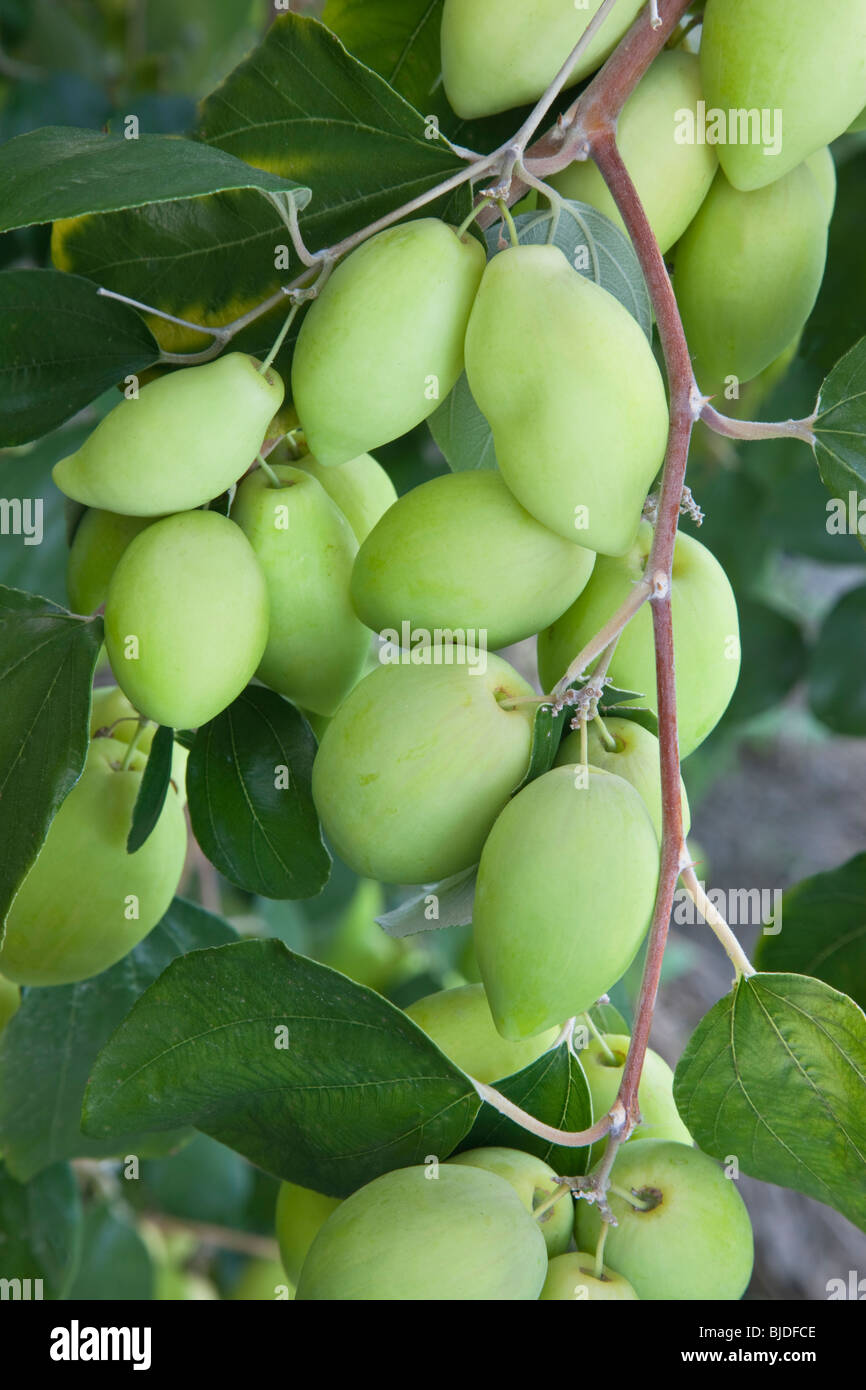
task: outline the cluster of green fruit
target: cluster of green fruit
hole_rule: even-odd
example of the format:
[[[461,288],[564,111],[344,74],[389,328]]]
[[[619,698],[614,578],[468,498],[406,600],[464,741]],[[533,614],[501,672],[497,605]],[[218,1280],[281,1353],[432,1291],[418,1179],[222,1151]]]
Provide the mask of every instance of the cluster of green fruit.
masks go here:
[[[445,1162],[398,1169],[373,1180],[343,1201],[284,1182],[277,1202],[277,1234],[284,1266],[300,1300],[464,1300],[505,1299],[584,1300],[740,1298],[751,1275],[753,1252],[750,1221],[735,1186],[709,1158],[694,1148],[673,1102],[671,1069],[651,1050],[641,1079],[640,1102],[644,1122],[618,1154],[612,1171],[617,1194],[610,1199],[617,1223],[606,1236],[603,1262],[596,1254],[602,1223],[596,1208],[583,1199],[574,1206],[569,1189],[545,1161],[527,1152],[494,1146],[463,1151]],[[478,1078],[491,1081],[528,1064],[550,1046],[557,1033],[510,1043],[496,1032],[481,986],[467,986],[433,995],[406,1010],[451,1059]],[[596,1114],[605,1114],[616,1095],[630,1039],[601,1034],[580,1054]],[[591,1158],[603,1154],[604,1141]]]

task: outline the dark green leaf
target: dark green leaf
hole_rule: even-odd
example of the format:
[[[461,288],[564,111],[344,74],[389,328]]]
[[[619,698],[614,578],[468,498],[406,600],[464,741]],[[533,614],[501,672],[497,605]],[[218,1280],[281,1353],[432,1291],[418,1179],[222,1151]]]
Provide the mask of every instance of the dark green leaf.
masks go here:
[[[802,881],[784,894],[775,922],[782,929],[776,934],[760,936],[755,961],[762,970],[790,972],[816,977],[854,999],[862,1008],[866,1008],[866,854],[860,854],[839,867]]]
[[[852,510],[855,534],[866,535],[866,338],[862,338],[834,367],[821,388],[818,413],[814,426],[815,441],[814,450],[821,479],[833,497],[841,500],[843,506],[836,517],[827,516],[827,529],[832,533],[835,525],[843,535],[849,532]]]
[[[630,1027],[619,1011],[611,1003],[594,1005],[588,1012],[591,1019],[596,1028],[604,1034],[623,1035],[630,1035]]]
[[[322,17],[325,24],[335,33],[350,52],[381,76],[422,114],[434,114],[447,119],[449,110],[441,82],[440,31],[444,0],[327,0]]]
[[[141,1163],[138,1182],[129,1186],[135,1190],[129,1195],[137,1205],[183,1219],[233,1227],[241,1227],[253,1191],[255,1170],[240,1155],[202,1134],[197,1134],[180,1152],[168,1158],[147,1160]]]
[[[160,726],[154,736],[133,812],[132,824],[127,839],[127,853],[135,853],[146,841],[158,822],[171,782],[174,737],[173,730],[165,726]]]
[[[3,445],[20,444],[46,434],[127,375],[140,373],[160,356],[158,345],[140,315],[126,305],[97,294],[95,287],[88,279],[52,270],[10,270],[0,273],[0,413]]]
[[[239,188],[262,190],[277,206],[303,208],[310,199],[309,189],[195,141],[164,135],[140,134],[136,139],[61,126],[48,126],[17,137],[0,148],[0,182],[4,189],[0,231],[89,214],[117,211],[152,203],[176,201]]]
[[[794,974],[758,974],[740,981],[733,992],[710,1010],[692,1036],[675,1072],[674,1092],[677,1109],[699,1146],[716,1159],[735,1155],[742,1171],[756,1178],[798,1190],[835,1208],[857,1225],[866,1230],[866,1017],[852,1000],[818,980]]]
[[[837,164],[837,190],[835,207],[830,225],[826,269],[816,305],[805,328],[801,349],[815,371],[817,384],[863,331],[863,325],[866,320],[866,259],[863,255],[863,182],[866,177],[866,149],[862,148],[855,156]]]
[[[74,1174],[67,1164],[59,1164],[46,1170],[29,1183],[21,1184],[14,1179],[4,1165],[0,1162],[0,1280],[43,1280],[41,1294],[32,1283],[29,1295],[22,1290],[18,1297],[58,1299],[65,1297],[79,1261],[82,1231],[82,1209]]]
[[[154,1298],[154,1268],[149,1251],[134,1226],[108,1205],[96,1205],[89,1209],[84,1220],[80,1268],[68,1294],[70,1301],[145,1301]]]
[[[866,629],[866,585],[845,593],[826,617],[812,652],[808,677],[809,702],[815,716],[836,733],[859,736],[866,733],[866,683],[863,679],[863,646]]]
[[[345,1196],[360,1185],[396,1167],[422,1162],[427,1154],[450,1154],[470,1127],[480,1103],[473,1085],[409,1019],[382,997],[272,940],[247,941],[189,955],[173,962],[135,1006],[97,1059],[85,1099],[83,1124],[87,1133],[102,1139],[135,1128],[166,1128],[189,1122],[274,1175],[337,1196]]]
[[[89,742],[89,710],[92,675],[102,638],[102,619],[78,619],[38,596],[0,586],[0,704],[4,712],[0,727],[0,925],[4,924],[13,897],[40,850],[52,818],[83,770]]]
[[[200,948],[224,944],[235,939],[235,933],[225,922],[193,904],[176,898],[158,926],[126,957],[99,976],[75,985],[26,990],[18,1012],[0,1036],[0,1148],[16,1177],[25,1180],[56,1161],[69,1158],[100,1158],[133,1152],[139,1155],[160,1154],[179,1145],[185,1136],[178,1131],[148,1135],[130,1132],[111,1142],[83,1136],[80,1126],[81,1109],[85,1086],[97,1054],[137,1000],[174,958]]]
[[[732,722],[748,720],[781,702],[804,673],[807,660],[806,646],[799,625],[791,619],[759,601],[741,598],[738,603],[742,657],[740,679],[725,717]]]
[[[202,850],[226,878],[248,891],[272,898],[308,898],[319,892],[328,878],[331,862],[322,841],[311,793],[311,773],[316,744],[308,725],[297,710],[273,691],[251,685],[218,717],[199,729],[187,766],[187,788],[192,826]]]
[[[584,1130],[592,1124],[592,1109],[589,1089],[580,1063],[565,1043],[558,1048],[547,1052],[520,1072],[496,1083],[496,1089],[535,1118],[558,1129],[573,1132]],[[500,1113],[485,1101],[469,1133],[459,1146],[461,1150],[477,1147],[504,1146],[535,1154],[549,1164],[561,1176],[583,1175],[588,1169],[590,1150],[587,1146],[577,1148],[561,1146],[534,1135]]]

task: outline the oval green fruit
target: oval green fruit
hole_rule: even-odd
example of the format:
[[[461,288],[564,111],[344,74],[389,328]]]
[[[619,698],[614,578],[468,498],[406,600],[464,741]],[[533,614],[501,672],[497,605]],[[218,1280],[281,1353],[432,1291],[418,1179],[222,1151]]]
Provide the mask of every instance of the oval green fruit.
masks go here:
[[[276,1234],[285,1271],[292,1283],[297,1284],[305,1258],[320,1228],[328,1218],[341,1204],[340,1200],[288,1182],[281,1182],[276,1207]]]
[[[708,108],[721,109],[728,121],[728,141],[718,146],[720,161],[728,179],[736,187],[745,191],[761,188],[781,178],[821,146],[841,135],[863,107],[866,90],[866,3],[862,0],[839,0],[831,5],[816,5],[813,0],[708,0],[704,13],[700,53],[703,84]],[[731,120],[738,122],[732,139]],[[768,130],[761,127],[769,119]]]
[[[500,1177],[476,1168],[440,1164],[437,1170],[420,1166],[396,1170],[374,1180],[348,1197],[322,1226],[303,1265],[296,1295],[298,1300],[354,1301],[462,1301],[537,1300],[546,1275],[547,1261],[544,1237],[510,1184]]]
[[[118,562],[132,540],[153,522],[150,517],[128,516],[92,508],[85,512],[75,532],[67,561],[67,590],[71,611],[81,614],[91,614],[105,603],[110,580]]]
[[[702,95],[698,55],[678,50],[660,52],[624,106],[617,123],[617,145],[641,200],[661,252],[665,252],[678,240],[698,211],[712,183],[718,164],[714,146],[691,139],[683,118],[697,111]],[[573,163],[550,180],[554,187],[565,197],[590,204],[626,231],[612,195],[592,158]]]
[[[691,1136],[679,1115],[673,1097],[673,1073],[667,1063],[653,1049],[647,1049],[640,1080],[638,1097],[643,1123],[636,1129],[628,1143],[644,1137],[674,1141],[687,1145],[692,1144]],[[619,1091],[630,1041],[627,1035],[604,1034],[602,1040],[593,1037],[586,1048],[581,1049],[578,1055],[590,1089],[594,1120],[609,1112]],[[597,1162],[606,1148],[606,1139],[592,1146],[591,1163]]]
[[[403,496],[380,520],[360,549],[352,575],[351,592],[356,611],[369,628],[400,633],[404,622],[427,631],[461,629],[485,634],[488,647],[498,649],[535,634],[563,612],[584,588],[596,559],[594,553],[546,529],[517,502],[498,473],[489,470],[446,474],[428,481]]]
[[[614,1192],[608,1198],[618,1225],[610,1227],[605,1246],[605,1260],[631,1284],[640,1300],[740,1300],[752,1276],[753,1240],[749,1215],[734,1182],[726,1177],[718,1164],[697,1148],[659,1139],[641,1139],[623,1146],[618,1152],[611,1174],[613,1184],[623,1191],[632,1191],[653,1204],[651,1209],[639,1211]],[[576,1237],[579,1247],[594,1250],[602,1221],[596,1207],[581,1201],[577,1203]]]
[[[20,986],[0,975],[0,1034],[20,1007],[21,999]]]
[[[798,336],[811,312],[823,279],[827,240],[826,199],[812,170],[804,163],[773,184],[747,193],[734,188],[720,170],[701,208],[677,246],[673,284],[697,377],[705,390],[721,385],[729,375],[748,382],[766,367]]]
[[[539,1297],[541,1301],[634,1301],[638,1296],[627,1280],[604,1264],[600,1279],[595,1275],[595,1255],[580,1251],[558,1254],[550,1261],[545,1282]]]
[[[375,921],[386,909],[385,895],[381,885],[373,880],[366,879],[360,881],[348,905],[340,916],[322,949],[316,952],[316,957],[321,963],[378,992],[384,992],[399,978],[408,962],[408,944],[406,940],[393,938]]]
[[[603,1],[589,0],[579,5],[561,0],[445,0],[441,31],[442,80],[448,100],[457,114],[465,119],[488,115],[534,101],[550,86]],[[643,0],[621,0],[599,29],[571,71],[567,85],[572,85],[599,67],[635,19]]]
[[[452,1157],[448,1162],[477,1168],[499,1175],[512,1185],[527,1211],[536,1221],[545,1240],[548,1257],[554,1257],[566,1251],[571,1239],[574,1216],[571,1194],[564,1194],[554,1169],[533,1154],[500,1146],[491,1146],[464,1151]],[[557,1201],[539,1216],[535,1217],[535,1211],[549,1201],[556,1194],[560,1194]]]
[[[372,636],[355,615],[349,596],[350,577],[358,545],[348,521],[313,475],[289,464],[272,468],[282,486],[273,487],[263,469],[254,470],[239,486],[230,516],[246,536],[260,564],[268,588],[269,636],[257,674],[260,680],[295,703],[319,714],[330,716],[361,677]]]
[[[827,223],[831,220],[835,206],[837,187],[836,167],[834,159],[829,147],[825,146],[809,156],[805,162],[816,180],[825,207]]]
[[[639,325],[612,295],[574,270],[555,246],[520,246],[495,255],[486,269],[466,334],[466,369],[472,394],[491,426],[502,478],[519,502],[541,523],[559,535],[605,554],[622,554],[633,542],[645,498],[664,456],[668,430],[668,413],[663,382],[651,348]]]
[[[406,1008],[405,1012],[436,1044],[447,1057],[474,1079],[488,1084],[521,1071],[553,1046],[559,1034],[559,1027],[553,1027],[533,1037],[520,1040],[509,1040],[502,1037],[495,1026],[483,987],[481,983],[455,987],[426,996]]]
[[[273,368],[261,375],[257,359],[235,351],[200,366],[188,367],[158,378],[140,389],[139,397],[124,399],[103,419],[77,452],[54,465],[53,481],[68,496],[88,506],[128,515],[151,516],[194,508],[221,494],[247,470],[261,447],[268,424],[281,405],[285,387]]]
[[[296,461],[295,466],[313,475],[348,521],[360,545],[383,515],[397,499],[397,491],[390,477],[383,467],[370,454],[363,454],[341,465],[327,466],[320,464],[313,455],[306,455]]]
[[[470,867],[477,859],[494,820],[528,769],[533,720],[529,704],[506,709],[500,701],[533,695],[531,687],[504,660],[485,653],[486,669],[461,665],[388,664],[364,678],[345,700],[325,731],[313,766],[313,797],[325,831],[338,855],[358,874],[385,882],[410,884],[435,882]],[[452,649],[432,653],[445,658]]]
[[[608,715],[604,721],[606,732],[616,743],[612,748],[605,743],[598,722],[592,721],[587,728],[588,761],[592,765],[622,777],[633,785],[642,797],[660,841],[662,834],[662,814],[659,745],[656,736],[633,720]],[[573,765],[581,762],[580,733],[576,730],[563,740],[555,761],[556,766]],[[687,835],[690,828],[690,813],[685,787],[681,780],[683,834]]]
[[[528,1038],[587,1009],[623,975],[639,947],[652,916],[658,873],[658,841],[646,807],[634,787],[619,777],[591,768],[559,767],[525,786],[499,816],[484,846],[479,869],[473,919],[475,948],[484,985],[497,1030],[506,1038]]]
[[[151,931],[171,904],[183,868],[187,841],[186,824],[179,800],[170,789],[155,828],[139,851],[128,855],[126,843],[146,759],[137,749],[126,771],[118,770],[128,750],[126,743],[106,738],[92,740],[83,774],[66,797],[51,824],[42,849],[12,903],[0,957],[2,974],[19,984],[42,986],[65,984],[92,977],[119,961]]]
[[[335,270],[304,318],[295,351],[292,372],[293,399],[311,452],[322,465],[341,464],[402,435],[428,417],[453,387],[463,367],[463,344],[468,316],[485,265],[485,250],[473,236],[459,237],[452,226],[428,217],[388,228],[363,243]]]
[[[191,511],[157,521],[132,542],[120,560],[110,584],[105,613],[105,636],[110,662],[119,685],[138,711],[155,722],[175,728],[194,728],[210,720],[237,697],[253,675],[265,650],[268,630],[267,586],[257,559],[241,529],[217,512]]]
[[[678,732],[681,758],[685,758],[706,738],[723,714],[737,684],[740,662],[739,631],[736,603],[730,584],[716,557],[697,540],[680,532],[676,538],[672,576],[672,606],[675,654]],[[551,691],[576,656],[632,592],[633,586],[643,575],[652,544],[652,527],[643,521],[631,552],[620,558],[599,557],[588,585],[573,607],[539,636],[538,661],[542,688]],[[618,688],[639,693],[651,709],[657,710],[655,663],[651,610],[648,602],[636,613],[621,634],[607,673]]]

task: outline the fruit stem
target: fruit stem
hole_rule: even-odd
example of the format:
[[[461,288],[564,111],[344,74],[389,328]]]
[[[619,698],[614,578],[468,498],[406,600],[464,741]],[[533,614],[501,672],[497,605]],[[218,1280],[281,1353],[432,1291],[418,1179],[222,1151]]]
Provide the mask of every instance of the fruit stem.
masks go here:
[[[475,221],[478,215],[487,207],[493,205],[494,200],[490,197],[485,197],[472,207],[471,211],[456,230],[456,235],[462,240],[471,224]]]
[[[496,201],[504,222],[507,227],[512,245],[516,249],[520,244],[515,222],[507,205],[503,198]]]
[[[646,1200],[640,1198],[632,1191],[621,1188],[614,1184],[608,1184],[607,1192],[616,1195],[633,1207],[637,1211],[647,1211],[652,1210],[656,1203],[648,1199]]]
[[[150,721],[139,715],[137,727],[130,740],[120,766],[120,771],[127,771],[143,731]]]
[[[705,893],[696,877],[691,859],[684,844],[681,856],[681,879],[684,887],[694,903],[723,946],[735,970],[735,984],[742,977],[748,978],[756,973],[752,965],[732,930]]]
[[[583,717],[579,720],[580,740],[580,760],[584,768],[588,768],[588,743],[587,718]]]
[[[544,1139],[564,1147],[587,1147],[608,1134],[611,1123],[610,1115],[603,1116],[587,1130],[574,1132],[561,1130],[546,1124],[518,1106],[492,1087],[471,1077],[477,1094],[501,1114],[517,1123],[520,1127]]]
[[[617,741],[608,731],[601,715],[597,711],[593,719],[599,726],[601,737],[607,751],[613,752],[617,751]]]
[[[589,1031],[592,1033],[596,1040],[611,1062],[615,1065],[617,1064],[616,1056],[607,1043],[604,1036],[595,1025],[588,1011],[581,1016],[585,1019]]]
[[[296,300],[292,305],[288,313],[281,329],[268,354],[258,369],[259,374],[265,375],[272,364],[283,343],[294,320],[298,313],[301,306],[300,300]]]
[[[610,1223],[603,1221],[601,1225],[595,1252],[594,1272],[594,1277],[599,1280],[603,1279],[604,1267],[604,1261],[603,1257],[605,1244],[610,1227]]]
[[[546,1214],[566,1193],[570,1193],[572,1188],[564,1181],[558,1183],[556,1191],[538,1206],[533,1208],[532,1215],[535,1220],[540,1221]]]
[[[281,489],[283,485],[275,471],[267,462],[261,452],[257,456],[257,461],[259,466],[265,473],[269,480],[269,487],[277,489]]]

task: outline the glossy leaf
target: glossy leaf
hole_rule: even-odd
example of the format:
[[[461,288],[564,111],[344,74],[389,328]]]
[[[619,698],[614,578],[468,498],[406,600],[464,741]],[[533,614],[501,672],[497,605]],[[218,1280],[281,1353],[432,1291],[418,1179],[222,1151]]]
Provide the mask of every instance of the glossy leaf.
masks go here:
[[[808,675],[808,695],[812,713],[836,733],[857,736],[866,735],[866,684],[863,680],[863,643],[866,630],[866,584],[845,593],[826,617],[812,652]]]
[[[850,493],[854,493],[857,503],[866,498],[866,338],[861,338],[834,367],[821,388],[818,414],[813,428],[816,439],[814,450],[821,479],[831,494],[847,503]]]
[[[379,74],[422,114],[433,114],[447,118],[449,110],[441,82],[440,29],[444,0],[327,0],[322,17],[324,23],[359,60]]]
[[[755,961],[761,970],[791,972],[816,977],[849,996],[866,1010],[866,854],[860,854],[838,867],[802,881],[783,894],[781,910],[774,922],[782,928],[777,934],[760,936]]]
[[[161,725],[155,733],[134,808],[132,823],[127,839],[127,851],[132,854],[144,844],[159,820],[171,782],[173,743],[173,730]]]

